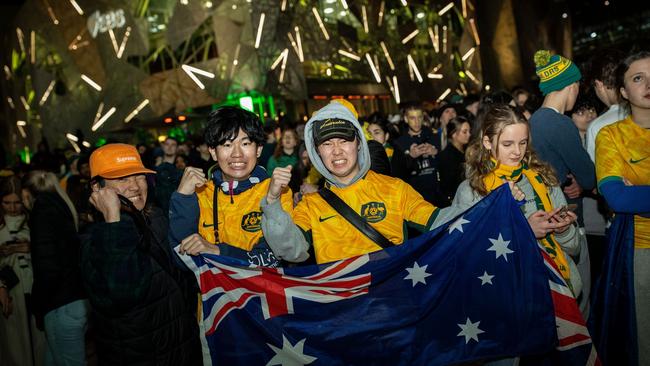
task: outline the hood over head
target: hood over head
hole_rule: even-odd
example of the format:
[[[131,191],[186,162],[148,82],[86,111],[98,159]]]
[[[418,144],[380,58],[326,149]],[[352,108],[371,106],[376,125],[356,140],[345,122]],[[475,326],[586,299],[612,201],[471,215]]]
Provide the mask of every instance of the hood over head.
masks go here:
[[[370,156],[367,141],[365,137],[364,132],[356,116],[356,112],[350,102],[342,103],[335,100],[326,106],[315,112],[306,124],[305,131],[305,145],[311,162],[320,174],[331,184],[337,187],[342,188],[353,184],[366,175],[370,167]],[[357,158],[357,164],[359,164],[359,171],[349,184],[344,184],[338,181],[335,176],[328,171],[318,153],[315,138],[315,134],[321,143],[325,137],[329,138],[336,137],[346,138],[350,132],[350,124],[355,130],[357,139],[359,140],[359,148]],[[329,131],[319,132],[315,131],[315,127],[324,127]],[[328,122],[322,122],[328,120]]]

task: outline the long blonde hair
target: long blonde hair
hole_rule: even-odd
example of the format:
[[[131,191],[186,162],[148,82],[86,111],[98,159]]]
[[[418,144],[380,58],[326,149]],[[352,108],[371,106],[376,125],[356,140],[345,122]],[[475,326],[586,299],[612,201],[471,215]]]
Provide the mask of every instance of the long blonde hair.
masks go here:
[[[487,136],[495,149],[495,156],[498,152],[498,143],[503,130],[508,126],[518,124],[525,124],[528,129],[529,141],[522,162],[539,175],[545,185],[550,186],[557,186],[559,183],[551,166],[540,160],[532,149],[530,133],[530,128],[527,121],[523,115],[510,106],[503,104],[496,104],[487,111],[484,117],[483,123],[477,136],[466,150],[466,162],[467,176],[470,186],[478,193],[483,196],[489,193],[484,183],[484,178],[495,168],[494,164],[491,160],[493,154],[483,144],[484,137]]]
[[[28,173],[24,180],[23,188],[27,189],[35,199],[37,193],[46,192],[56,193],[61,197],[68,207],[72,215],[76,231],[79,225],[78,218],[78,214],[70,198],[62,188],[55,174],[50,172],[39,170],[35,170]]]

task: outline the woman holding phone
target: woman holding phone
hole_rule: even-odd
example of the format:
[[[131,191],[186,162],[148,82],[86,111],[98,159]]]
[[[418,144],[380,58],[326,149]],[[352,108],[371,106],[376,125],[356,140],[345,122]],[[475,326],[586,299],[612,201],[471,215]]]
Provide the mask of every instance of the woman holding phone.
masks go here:
[[[486,114],[477,138],[468,148],[466,152],[467,179],[461,183],[456,193],[453,204],[468,207],[479,201],[483,197],[506,182],[513,184],[521,190],[525,196],[525,201],[521,208],[537,239],[556,264],[562,276],[571,288],[576,298],[580,295],[582,286],[581,280],[571,256],[577,256],[579,252],[579,235],[574,223],[577,217],[575,213],[567,209],[567,204],[556,177],[550,166],[538,159],[530,144],[529,126],[524,116],[508,105],[495,105]]]

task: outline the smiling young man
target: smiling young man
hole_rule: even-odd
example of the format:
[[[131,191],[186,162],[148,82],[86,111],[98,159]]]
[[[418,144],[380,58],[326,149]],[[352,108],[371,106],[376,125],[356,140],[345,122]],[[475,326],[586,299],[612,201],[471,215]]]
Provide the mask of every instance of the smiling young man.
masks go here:
[[[409,225],[424,231],[441,224],[454,216],[451,209],[440,210],[426,201],[410,186],[401,180],[370,171],[369,151],[362,127],[348,107],[334,101],[314,114],[305,127],[305,143],[310,159],[316,168],[327,180],[326,187],[340,198],[372,226],[395,245],[405,242],[405,226]],[[268,243],[278,257],[290,261],[301,261],[308,257],[307,250],[313,244],[316,263],[324,263],[347,258],[379,250],[382,248],[363,234],[344,218],[317,193],[306,194],[294,210],[292,216],[281,208],[279,198],[291,175],[274,173],[266,196],[262,202],[262,228]]]
[[[208,180],[201,169],[192,167],[186,168],[178,188],[172,195],[169,214],[170,220],[170,244],[175,247],[179,242],[181,254],[197,255],[202,252],[225,255],[247,260],[250,264],[273,267],[278,266],[279,262],[268,247],[262,234],[260,200],[266,195],[270,181],[265,170],[257,163],[266,139],[260,120],[254,113],[235,107],[221,107],[210,114],[204,136],[212,157],[219,165]],[[291,213],[292,207],[292,192],[286,192],[281,197],[282,207]],[[280,173],[289,174],[291,167],[275,169]],[[218,217],[215,228],[214,211]],[[215,201],[215,187],[218,187],[217,193]]]

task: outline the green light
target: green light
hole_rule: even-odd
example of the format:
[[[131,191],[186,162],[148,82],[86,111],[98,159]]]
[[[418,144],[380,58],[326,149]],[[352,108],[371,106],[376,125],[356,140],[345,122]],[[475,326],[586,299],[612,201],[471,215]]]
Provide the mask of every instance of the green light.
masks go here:
[[[252,112],[254,111],[253,106],[253,100],[251,96],[246,96],[239,98],[239,104],[241,108],[248,110]]]
[[[30,164],[31,156],[28,145],[23,148],[25,149],[19,150],[18,154],[19,152],[20,159],[23,163]]]
[[[101,137],[96,141],[95,145],[96,147],[100,147],[106,144],[107,143],[107,139],[103,137]]]
[[[463,72],[465,71],[459,71],[458,73],[459,77],[463,79],[467,77],[465,73]]]
[[[187,136],[184,130],[179,127],[173,127],[173,128],[169,130],[168,135],[169,136],[175,139],[180,142],[184,142],[186,140]]]

